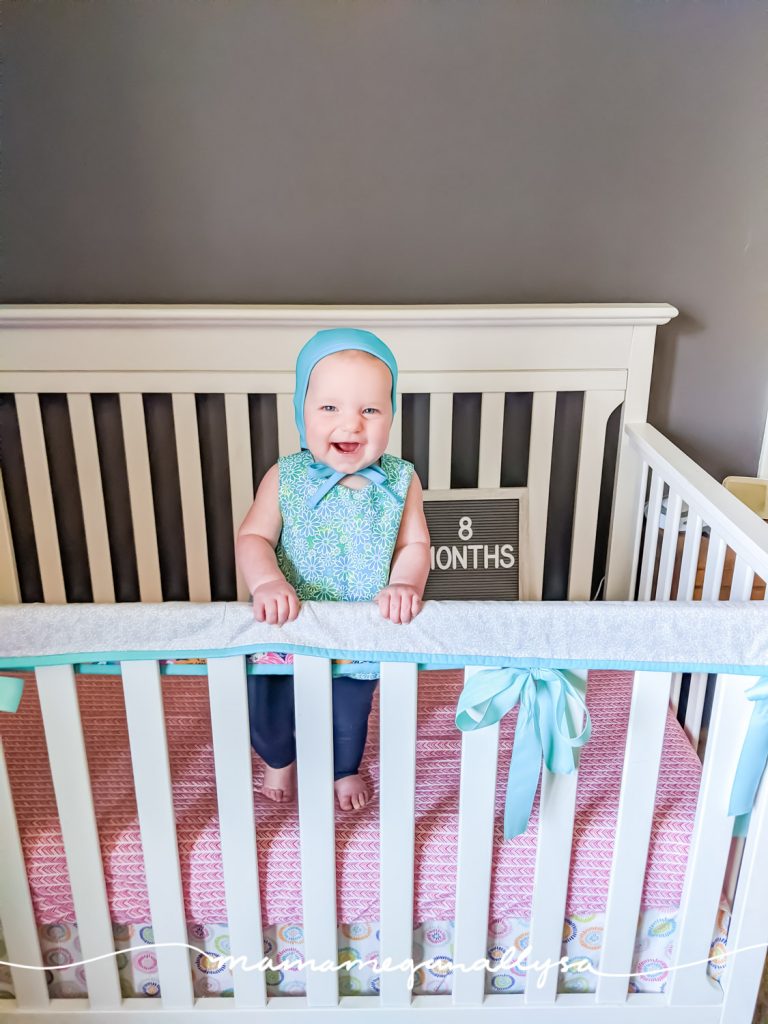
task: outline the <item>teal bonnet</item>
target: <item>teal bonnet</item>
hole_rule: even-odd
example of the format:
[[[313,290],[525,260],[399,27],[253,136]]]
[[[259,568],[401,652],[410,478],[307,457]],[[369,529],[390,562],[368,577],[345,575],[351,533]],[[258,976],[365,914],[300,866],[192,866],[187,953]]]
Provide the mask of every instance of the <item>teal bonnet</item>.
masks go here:
[[[370,331],[353,328],[335,328],[318,331],[302,348],[297,358],[294,400],[295,420],[299,432],[301,447],[307,448],[305,432],[304,407],[309,379],[313,368],[323,358],[338,351],[355,350],[366,352],[381,360],[390,370],[392,377],[391,401],[393,414],[396,408],[397,363],[393,353],[383,341]]]

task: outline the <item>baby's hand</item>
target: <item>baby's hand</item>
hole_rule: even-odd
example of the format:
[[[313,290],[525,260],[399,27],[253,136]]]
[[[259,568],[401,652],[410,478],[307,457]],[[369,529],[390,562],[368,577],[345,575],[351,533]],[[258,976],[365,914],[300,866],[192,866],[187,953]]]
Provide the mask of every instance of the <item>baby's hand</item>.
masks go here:
[[[374,599],[378,605],[382,616],[394,623],[408,623],[422,610],[422,599],[416,587],[406,584],[392,584],[381,590]]]
[[[260,622],[281,626],[287,621],[293,621],[297,616],[300,609],[300,602],[293,587],[284,578],[269,581],[257,587],[253,593],[253,610],[254,618]]]

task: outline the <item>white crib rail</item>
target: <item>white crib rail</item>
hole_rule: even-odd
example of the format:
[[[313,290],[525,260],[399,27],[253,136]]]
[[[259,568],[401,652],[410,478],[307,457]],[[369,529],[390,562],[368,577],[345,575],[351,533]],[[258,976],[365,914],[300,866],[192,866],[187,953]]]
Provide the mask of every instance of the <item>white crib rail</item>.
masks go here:
[[[705,972],[691,969],[678,970],[682,965],[704,961],[708,955],[715,910],[723,888],[733,830],[733,818],[728,816],[728,804],[736,767],[752,708],[749,701],[739,698],[754,680],[743,676],[724,676],[719,679],[703,767],[703,772],[680,909],[671,978],[667,986],[671,1005],[685,1005],[705,997],[710,987]]]
[[[226,394],[225,400],[226,432],[230,482],[233,537],[236,537],[240,526],[253,500],[254,494],[252,476],[252,456],[249,419],[248,395]],[[238,600],[248,600],[250,595],[240,569],[236,566],[237,592]]]
[[[42,958],[32,902],[2,741],[0,737],[0,848],[3,852],[3,866],[0,872],[0,921],[12,923],[12,928],[5,928],[4,939],[8,959],[12,963],[42,968]],[[46,1009],[49,1003],[46,980],[42,971],[12,967],[10,971],[17,1005],[21,1009]]]
[[[337,970],[306,970],[307,997],[299,1000],[267,999],[263,971],[245,971],[236,959],[244,955],[250,965],[260,961],[262,943],[244,657],[235,655],[209,660],[208,681],[228,923],[234,958],[234,999],[226,1006],[193,996],[175,828],[159,669],[156,661],[126,661],[121,668],[155,941],[181,944],[176,948],[158,949],[162,996],[151,1004],[120,998],[114,959],[94,962],[87,971],[89,1000],[74,1007],[84,1020],[100,1009],[176,1024],[185,1014],[213,1020],[242,1011],[278,1012],[298,1021],[316,1010],[340,1008],[351,1015],[379,1009],[389,1015],[416,1012],[425,1018],[453,1011],[461,1021],[490,1012],[524,1012],[530,1021],[611,1019],[627,1010],[637,1021],[716,1021],[730,1007],[721,1024],[746,1024],[746,992],[753,992],[760,969],[759,954],[744,956],[725,995],[706,978],[705,961],[725,872],[732,822],[726,810],[738,755],[753,705],[743,697],[749,677],[722,676],[717,687],[676,936],[674,967],[663,996],[629,994],[626,974],[631,968],[672,673],[636,672],[627,736],[599,977],[595,993],[557,994],[558,970],[550,970],[541,986],[532,970],[522,995],[486,995],[483,970],[455,970],[451,996],[410,997],[407,971],[382,971],[379,997],[339,997]],[[295,656],[300,835],[306,959],[337,964],[336,898],[330,661],[323,657]],[[380,960],[398,964],[412,956],[417,665],[384,662],[381,674],[381,789]],[[47,737],[84,957],[112,948],[108,908],[72,668],[38,669]],[[498,725],[463,735],[457,862],[455,962],[469,967],[486,956],[497,778]],[[578,776],[554,776],[545,771],[542,785],[530,941],[537,961],[560,959]],[[40,959],[9,786],[0,770],[3,847],[9,851],[7,876],[0,876],[0,912],[12,925],[9,952],[30,964]],[[735,939],[744,946],[760,942],[763,934],[749,895],[758,898],[765,885],[760,869],[768,828],[767,783],[762,784],[753,817],[734,912]],[[74,1008],[51,999],[35,975],[19,978],[16,1007],[42,1023]],[[481,669],[469,665],[467,677]]]
[[[665,673],[636,673],[628,729],[604,932],[604,949],[601,955],[601,971],[606,973],[597,980],[596,1003],[622,1003],[628,996],[627,974],[631,971],[656,791],[668,705],[671,676]]]
[[[97,1010],[119,1007],[121,998],[116,961],[110,957],[98,959],[114,950],[114,945],[84,741],[77,698],[74,674],[70,666],[47,666],[36,669],[38,690],[53,783],[59,815],[83,959],[90,1006]]]
[[[44,597],[47,602],[62,603],[67,602],[57,533],[50,476],[48,465],[38,396],[34,394],[17,395],[17,412],[21,442],[27,474],[27,483]]]
[[[485,974],[480,970],[456,971],[452,997],[410,997],[407,971],[382,972],[380,998],[339,998],[337,971],[308,970],[306,1008],[338,1006],[398,1010],[441,1006],[461,1010],[500,1009],[535,1010],[572,1014],[580,1008],[594,1015],[632,1005],[635,1019],[652,1021],[668,1007],[677,1007],[683,1021],[694,1005],[701,1021],[720,1002],[701,965],[672,974],[665,997],[632,997],[623,974],[630,971],[671,674],[636,673],[609,890],[600,978],[594,995],[557,995],[558,972],[550,970],[542,986],[531,972],[523,996],[484,996]],[[244,663],[240,656],[211,661],[209,682],[226,896],[233,956],[257,963],[262,954]],[[330,662],[321,658],[296,656],[297,737],[306,959],[336,963],[336,912],[330,700]],[[397,964],[412,956],[414,760],[416,715],[415,665],[382,664],[381,763],[381,960]],[[156,662],[125,662],[122,669],[155,941],[186,942],[171,793]],[[732,742],[733,726],[743,736],[750,707],[740,696],[751,680],[733,676],[719,688],[681,911],[674,964],[682,966],[706,958],[725,865],[731,822],[725,809],[739,744]],[[498,738],[498,725],[463,735],[458,846],[455,961],[470,966],[486,956]],[[535,887],[530,940],[538,960],[559,960],[568,876],[577,776],[553,776],[545,771],[541,801]],[[95,824],[74,834],[68,825],[65,836],[84,952],[102,951],[108,922],[105,892],[93,903],[92,876],[100,871]],[[16,926],[9,946],[25,963],[40,960],[19,847],[9,863],[9,882],[0,883],[0,908]],[[183,947],[158,950],[162,997],[157,1020],[172,1020],[175,1008],[205,1014],[217,1001],[192,997],[188,954]],[[111,1005],[123,1016],[138,1004],[109,994],[116,981],[114,960],[89,965],[90,1006]],[[235,1006],[241,1008],[287,1008],[285,1003],[266,999],[263,973],[235,967]],[[746,884],[761,888],[758,854],[766,842],[766,790],[764,785],[750,836]],[[20,977],[16,1006],[31,1009],[57,1008],[35,976]],[[87,775],[68,766],[68,796],[57,783],[63,823],[71,813],[67,802],[88,800]],[[737,932],[743,942],[760,934],[759,925],[742,891],[737,899]],[[39,670],[68,702],[73,732],[72,671],[68,668]],[[754,955],[739,965],[738,982],[754,987],[760,960]],[[51,731],[53,780],[64,771],[63,746]],[[13,810],[7,785],[0,788],[5,801],[4,828],[12,826]],[[83,871],[89,876],[89,907],[82,903]],[[728,1005],[746,1005],[733,988]],[[24,882],[12,897],[9,884]]]
[[[380,962],[402,963],[411,958],[413,942],[414,846],[417,702],[417,665],[386,663],[382,665],[380,688],[380,890]],[[383,1007],[405,1007],[411,1003],[408,972],[384,971],[380,978],[380,1000]]]
[[[533,904],[531,909],[530,944],[537,960],[558,963],[561,953],[572,842],[578,771],[568,775],[551,773],[543,766],[540,795],[540,813],[535,868]],[[535,972],[526,979],[524,1000],[527,1005],[555,1004],[559,973],[550,971],[539,979]],[[583,725],[583,713],[569,697],[575,732],[580,732]],[[586,674],[579,673],[586,683]]]
[[[265,974],[260,970],[243,970],[246,963],[256,964],[263,956],[263,943],[256,838],[253,808],[253,787],[245,663],[241,656],[210,660],[208,667],[210,703],[224,880],[230,941],[233,950],[246,959],[242,966],[234,968],[234,996],[237,1007],[264,1007],[266,1003]]]
[[[556,407],[556,392],[546,392],[533,395],[528,479],[529,501],[529,545],[528,556],[530,560],[531,600],[541,600],[542,596],[546,538],[546,534]]]
[[[637,591],[637,599],[642,601],[693,600],[704,526],[709,535],[701,597],[703,601],[720,601],[726,555],[729,548],[735,558],[728,600],[743,601],[751,599],[756,575],[768,582],[768,526],[650,425],[640,424],[627,427],[628,442],[642,463],[643,480],[636,515],[635,560],[629,598]],[[694,749],[698,749],[707,725],[704,716],[708,682],[707,674],[693,673],[690,677],[684,716],[682,723]],[[681,677],[679,673],[673,676],[671,695],[672,707],[680,707]],[[678,534],[683,506],[687,515],[682,556],[678,556]],[[665,496],[666,506],[663,541],[659,552],[660,514]],[[678,589],[672,594],[673,580],[677,570]],[[644,523],[644,539],[640,556],[640,540]]]
[[[470,965],[485,956],[488,928],[488,914],[491,876],[493,825],[499,732],[498,723],[481,730],[463,733],[462,739],[456,896],[455,947],[455,962]],[[479,971],[454,973],[452,994],[453,1006],[477,1007],[483,1001],[484,973]],[[476,666],[465,669],[465,681],[477,671]]]
[[[723,977],[725,993],[723,1004],[723,1021],[748,1020],[755,1003],[765,960],[765,908],[768,903],[768,873],[765,869],[768,858],[768,785],[764,780],[752,813],[750,833],[747,839],[741,866],[742,882],[734,902],[728,941],[730,948],[742,950],[738,956],[729,958],[728,968]]]
[[[318,965],[318,969],[307,971],[307,998],[310,1006],[335,1006],[338,1002],[338,980],[335,972],[319,968],[324,963],[335,963],[337,958],[336,880],[335,864],[331,670],[330,662],[319,658],[295,656],[294,670],[297,765],[305,945],[305,959]]]
[[[208,565],[209,552],[218,550],[218,517],[205,505],[196,396],[222,396],[233,537],[254,494],[249,395],[270,396],[270,431],[280,456],[299,448],[292,401],[294,360],[304,339],[319,328],[352,322],[379,332],[399,355],[398,403],[389,450],[403,453],[403,396],[423,395],[429,402],[428,444],[424,445],[422,421],[412,439],[421,459],[428,450],[428,478],[421,481],[430,491],[449,490],[455,455],[477,455],[479,489],[501,486],[506,395],[524,394],[533,396],[528,466],[531,535],[526,571],[533,600],[542,596],[548,518],[557,396],[568,392],[584,395],[573,523],[561,523],[572,535],[567,595],[572,599],[590,599],[607,423],[613,411],[624,402],[622,426],[645,419],[656,325],[677,314],[671,305],[602,305],[362,307],[8,307],[0,311],[0,391],[14,395],[35,548],[26,543],[26,494],[16,478],[4,484],[14,494],[13,519],[0,499],[0,563],[11,561],[10,585],[0,582],[0,597],[16,603],[34,582],[23,572],[21,588],[14,585],[16,563],[38,560],[44,601],[64,602],[68,591],[89,582],[94,601],[113,602],[117,516],[109,516],[104,491],[105,463],[125,464],[134,551],[121,551],[121,558],[136,559],[139,599],[154,603],[185,569],[190,601],[205,601],[230,566]],[[66,394],[76,472],[65,497],[82,511],[87,559],[74,567],[72,554],[61,563],[66,531],[55,515],[50,469],[51,441],[44,429],[45,395]],[[166,474],[179,474],[168,486],[180,499],[179,530],[184,540],[184,564],[167,565],[155,517],[144,398],[170,395],[173,436],[157,458],[167,457]],[[635,467],[622,434],[616,486],[616,509],[611,536],[609,598],[626,585],[631,557],[631,514],[636,486]],[[454,421],[454,397],[463,394],[481,395],[479,436],[465,437]],[[92,399],[105,395],[119,396],[119,414],[107,403],[108,439],[97,442]],[[247,598],[242,578],[236,577],[237,595]],[[451,451],[457,436],[463,452]]]
[[[717,600],[722,572],[722,557],[727,546],[752,572],[768,580],[768,526],[660,433],[648,424],[636,424],[626,428],[630,444],[651,472],[651,497],[646,523],[646,537],[641,574],[641,600],[651,598],[656,539],[658,535],[660,503],[665,484],[669,490],[668,521],[672,523],[672,530],[665,530],[665,542],[668,533],[674,533],[678,519],[677,504],[683,501],[687,507],[692,545],[685,550],[681,576],[681,588],[685,580],[685,592],[679,594],[678,598],[687,599],[695,569],[699,521],[709,526],[712,532],[710,544],[711,561],[708,565],[705,581],[708,599]],[[675,545],[669,541],[659,570],[661,581],[671,577],[671,568],[675,555]],[[641,523],[645,494],[643,489],[640,506],[636,511]],[[630,591],[625,596],[631,600],[637,579],[633,578]],[[655,599],[666,599],[661,588],[655,590]]]
[[[193,1001],[192,983],[187,948],[187,935],[168,752],[159,667],[155,661],[127,661],[122,664],[124,697],[148,892],[154,939],[158,944],[157,959],[163,1005],[172,1008],[191,1008]]]
[[[92,403],[89,395],[80,393],[67,395],[69,412],[81,499],[94,602],[111,602],[115,600],[114,585],[105,506]]]

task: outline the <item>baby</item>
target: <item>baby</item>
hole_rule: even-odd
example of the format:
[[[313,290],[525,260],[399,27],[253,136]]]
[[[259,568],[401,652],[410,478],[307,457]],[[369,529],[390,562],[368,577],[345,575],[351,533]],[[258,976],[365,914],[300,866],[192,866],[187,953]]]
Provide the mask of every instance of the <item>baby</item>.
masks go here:
[[[282,458],[265,475],[238,534],[235,554],[252,596],[255,619],[279,626],[298,617],[301,600],[376,601],[382,616],[394,623],[408,623],[419,613],[429,568],[429,536],[423,509],[421,485],[411,463],[385,453],[395,409],[397,365],[391,350],[371,332],[347,328],[320,331],[304,345],[297,359],[294,405],[302,451]],[[263,794],[278,802],[293,798],[295,779],[294,703],[292,678],[279,675],[249,676],[249,710],[252,745],[266,763]],[[368,718],[378,674],[351,670],[332,683],[335,792],[342,809],[361,809],[370,797],[358,771],[366,742]]]

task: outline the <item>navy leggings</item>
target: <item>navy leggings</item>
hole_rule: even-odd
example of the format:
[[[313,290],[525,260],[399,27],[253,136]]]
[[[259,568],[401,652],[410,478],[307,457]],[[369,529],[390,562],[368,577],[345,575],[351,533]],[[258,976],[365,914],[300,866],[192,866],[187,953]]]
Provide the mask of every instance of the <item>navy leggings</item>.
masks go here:
[[[253,748],[271,768],[281,768],[290,765],[296,759],[293,675],[285,674],[248,676],[248,692],[250,735]],[[334,765],[334,780],[357,773],[364,751],[367,735],[367,728],[373,695],[378,680],[355,679],[348,676],[337,676],[332,679]]]

